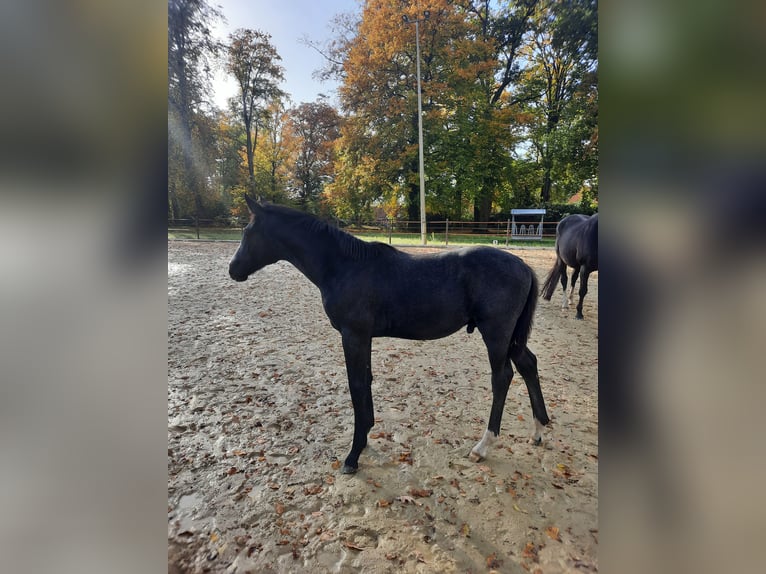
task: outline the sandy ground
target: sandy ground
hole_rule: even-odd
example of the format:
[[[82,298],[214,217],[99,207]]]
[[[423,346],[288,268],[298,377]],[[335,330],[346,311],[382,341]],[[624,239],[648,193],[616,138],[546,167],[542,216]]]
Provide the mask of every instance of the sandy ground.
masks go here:
[[[597,410],[598,274],[591,277],[582,321],[574,320],[574,307],[562,311],[560,289],[550,303],[540,300],[529,346],[537,355],[543,393],[551,419],[543,447],[528,443],[534,428],[526,389],[519,375],[514,378],[506,404],[501,433],[484,461],[472,464],[466,456],[485,430],[491,402],[490,369],[480,334],[460,332],[439,341],[417,342],[386,338],[373,340],[372,366],[376,422],[356,476],[341,475],[340,464],[350,448],[353,420],[340,339],[324,314],[318,290],[293,267],[283,262],[269,266],[239,285],[227,277],[228,262],[238,246],[234,243],[168,242],[168,572],[544,572],[585,572],[598,570],[598,414]],[[514,251],[533,267],[542,281],[555,259],[552,249],[528,249]]]

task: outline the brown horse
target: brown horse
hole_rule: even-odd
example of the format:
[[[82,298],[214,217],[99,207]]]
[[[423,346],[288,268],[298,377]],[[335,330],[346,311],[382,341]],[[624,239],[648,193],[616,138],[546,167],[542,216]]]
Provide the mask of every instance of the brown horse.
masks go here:
[[[550,300],[559,278],[564,291],[563,308],[571,304],[576,282],[579,276],[580,280],[579,301],[577,307],[576,319],[583,319],[582,308],[584,298],[587,292],[588,275],[598,269],[598,214],[591,216],[579,214],[573,214],[562,219],[557,226],[555,247],[557,260],[542,286],[542,297],[546,300]],[[574,268],[571,281],[571,290],[568,297],[566,292],[567,286],[567,266]]]

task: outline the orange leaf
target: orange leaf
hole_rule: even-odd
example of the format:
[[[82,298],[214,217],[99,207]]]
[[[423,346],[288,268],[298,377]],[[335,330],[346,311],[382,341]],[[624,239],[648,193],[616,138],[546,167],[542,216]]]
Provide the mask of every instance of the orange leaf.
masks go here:
[[[527,542],[524,549],[522,553],[523,557],[528,558],[537,558],[537,550],[535,546],[532,542]]]
[[[282,515],[284,513],[285,509],[284,505],[283,504],[278,502],[275,506],[275,510],[278,515]]]
[[[341,461],[336,459],[336,460],[333,461],[331,467],[335,470],[339,469],[341,465]]]
[[[493,569],[500,567],[500,563],[497,559],[496,553],[493,553],[487,557],[486,560],[487,567]]]
[[[432,492],[432,490],[426,489],[419,489],[412,487],[414,488],[410,488],[409,492],[412,496],[417,497],[427,497],[431,496]]]
[[[546,528],[545,532],[551,539],[559,541],[561,540],[559,534],[559,528],[555,526],[551,526],[547,528]]]

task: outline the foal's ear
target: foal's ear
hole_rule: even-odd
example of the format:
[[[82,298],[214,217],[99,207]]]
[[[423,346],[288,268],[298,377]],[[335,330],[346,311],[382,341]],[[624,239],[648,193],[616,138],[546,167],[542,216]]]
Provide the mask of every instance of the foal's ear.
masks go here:
[[[250,197],[249,195],[245,194],[245,200],[247,204],[249,210],[252,214],[256,215],[261,212],[262,208],[260,204]]]

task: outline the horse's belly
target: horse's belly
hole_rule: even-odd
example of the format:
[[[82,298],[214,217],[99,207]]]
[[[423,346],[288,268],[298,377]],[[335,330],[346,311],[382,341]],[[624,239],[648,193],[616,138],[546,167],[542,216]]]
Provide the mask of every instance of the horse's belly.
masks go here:
[[[427,340],[443,338],[456,332],[469,322],[469,318],[464,313],[429,313],[409,312],[395,318],[390,318],[378,325],[373,336],[380,337],[392,337],[415,340]]]

